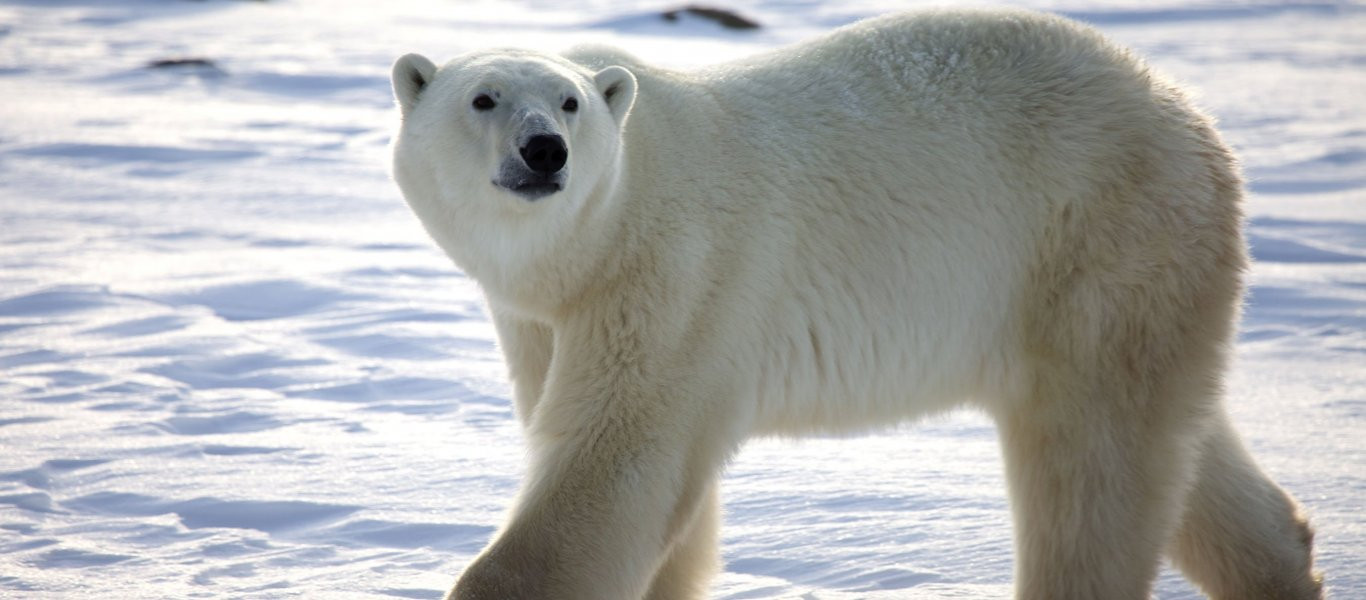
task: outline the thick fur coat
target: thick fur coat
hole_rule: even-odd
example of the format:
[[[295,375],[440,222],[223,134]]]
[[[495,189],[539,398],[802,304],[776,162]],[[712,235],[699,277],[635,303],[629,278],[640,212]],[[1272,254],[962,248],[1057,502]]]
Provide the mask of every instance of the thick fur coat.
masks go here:
[[[889,16],[858,23],[815,40],[733,63],[682,73],[655,68],[609,48],[580,48],[560,57],[505,49],[464,54],[441,67],[416,54],[398,59],[393,82],[404,121],[394,146],[394,178],[431,236],[487,294],[531,451],[529,473],[504,527],[451,591],[457,599],[700,599],[717,564],[718,476],[726,462],[749,436],[862,431],[967,404],[989,412],[999,427],[1016,532],[1016,597],[1023,599],[1145,599],[1164,554],[1214,598],[1319,598],[1308,528],[1294,501],[1257,468],[1228,424],[1220,387],[1238,310],[1246,261],[1236,163],[1210,124],[1174,85],[1092,30],[1060,18],[1018,11],[939,11]]]

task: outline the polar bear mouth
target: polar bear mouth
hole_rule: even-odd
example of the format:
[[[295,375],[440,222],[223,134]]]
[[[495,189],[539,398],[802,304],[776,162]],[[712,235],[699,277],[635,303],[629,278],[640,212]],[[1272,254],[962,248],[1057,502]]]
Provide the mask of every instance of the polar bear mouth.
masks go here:
[[[535,200],[555,193],[563,189],[563,184],[555,178],[533,178],[510,182],[493,180],[494,185],[508,190],[529,200]]]
[[[502,164],[492,182],[495,186],[505,189],[527,200],[536,200],[563,190],[568,174],[567,169],[557,169],[553,172],[537,171],[527,167],[523,161],[509,156]]]

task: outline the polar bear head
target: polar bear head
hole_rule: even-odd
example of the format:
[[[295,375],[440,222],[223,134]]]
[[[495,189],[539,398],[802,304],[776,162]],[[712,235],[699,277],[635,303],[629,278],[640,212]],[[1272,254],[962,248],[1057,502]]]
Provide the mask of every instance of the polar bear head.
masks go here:
[[[404,55],[394,64],[392,82],[405,125],[400,135],[402,150],[411,150],[402,160],[420,163],[441,173],[440,179],[474,195],[507,196],[530,202],[548,198],[571,187],[585,189],[574,179],[587,179],[591,184],[618,151],[619,132],[632,105],[635,91],[635,77],[623,67],[613,66],[594,73],[558,57],[516,50],[502,50],[466,54],[438,69],[431,61],[417,54]],[[484,180],[486,189],[479,189],[476,180]]]
[[[611,194],[620,173],[621,132],[634,102],[637,84],[634,75],[624,67],[610,66],[596,72],[561,57],[518,50],[494,50],[465,54],[438,68],[427,58],[412,53],[399,58],[393,67],[392,84],[403,121],[394,143],[394,177],[405,197],[432,236],[464,270],[487,285],[485,272],[509,270],[507,263],[480,270],[481,263],[516,261],[516,256],[543,250],[573,224],[584,208]]]

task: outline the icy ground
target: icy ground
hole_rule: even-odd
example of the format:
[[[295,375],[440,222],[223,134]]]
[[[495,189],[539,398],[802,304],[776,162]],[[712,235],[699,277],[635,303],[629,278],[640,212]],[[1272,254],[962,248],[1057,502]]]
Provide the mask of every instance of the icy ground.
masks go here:
[[[666,26],[652,12],[673,4],[598,0],[573,13],[548,0],[504,4],[431,0],[337,1],[31,0],[0,3],[0,598],[381,598],[437,598],[491,533],[518,482],[523,453],[500,363],[477,291],[429,242],[387,178],[387,142],[394,123],[387,76],[392,59],[411,50],[441,59],[477,46],[518,45],[554,50],[588,40],[619,44],[651,60],[678,66],[726,60],[911,3],[745,0],[735,4],[767,27],[756,33],[726,32],[702,21]],[[1168,0],[1110,2],[1100,9],[1076,1],[1028,2],[1092,22],[1197,89],[1245,160],[1251,183],[1249,234],[1258,260],[1228,397],[1237,422],[1262,464],[1305,503],[1318,528],[1318,557],[1335,598],[1366,598],[1366,35],[1366,6],[1358,2],[1184,4]],[[967,412],[857,440],[759,441],[743,451],[726,478],[725,572],[714,585],[717,598],[1007,598],[1012,567],[1009,521],[992,426]],[[1199,597],[1169,570],[1157,585],[1160,599]],[[149,61],[200,57],[213,63],[150,70]]]

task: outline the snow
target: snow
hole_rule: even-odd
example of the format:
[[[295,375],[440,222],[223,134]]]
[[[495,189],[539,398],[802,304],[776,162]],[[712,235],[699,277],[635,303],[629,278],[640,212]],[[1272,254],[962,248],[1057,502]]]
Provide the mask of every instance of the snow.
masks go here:
[[[692,18],[669,26],[651,15],[670,4],[598,0],[571,11],[554,2],[330,1],[27,0],[0,4],[0,455],[0,597],[437,598],[492,533],[517,486],[524,453],[501,363],[477,289],[432,245],[387,178],[388,141],[396,120],[386,78],[393,58],[413,50],[439,59],[476,47],[516,45],[554,51],[585,40],[615,44],[660,64],[691,66],[743,56],[907,4],[887,1],[747,0],[734,3],[766,29],[735,33]],[[1336,598],[1366,596],[1366,370],[1366,42],[1366,5],[1359,2],[1223,2],[1030,0],[1021,4],[1086,19],[1192,87],[1244,159],[1250,182],[1248,233],[1257,259],[1228,394],[1235,420],[1264,467],[1305,504],[1318,530],[1318,559]],[[724,571],[712,590],[716,598],[1008,598],[1012,564],[1009,521],[994,430],[979,414],[958,413],[861,439],[752,442],[731,466],[725,481]],[[1199,596],[1169,568],[1156,586],[1161,599]],[[150,69],[148,63],[180,57],[211,62]]]

